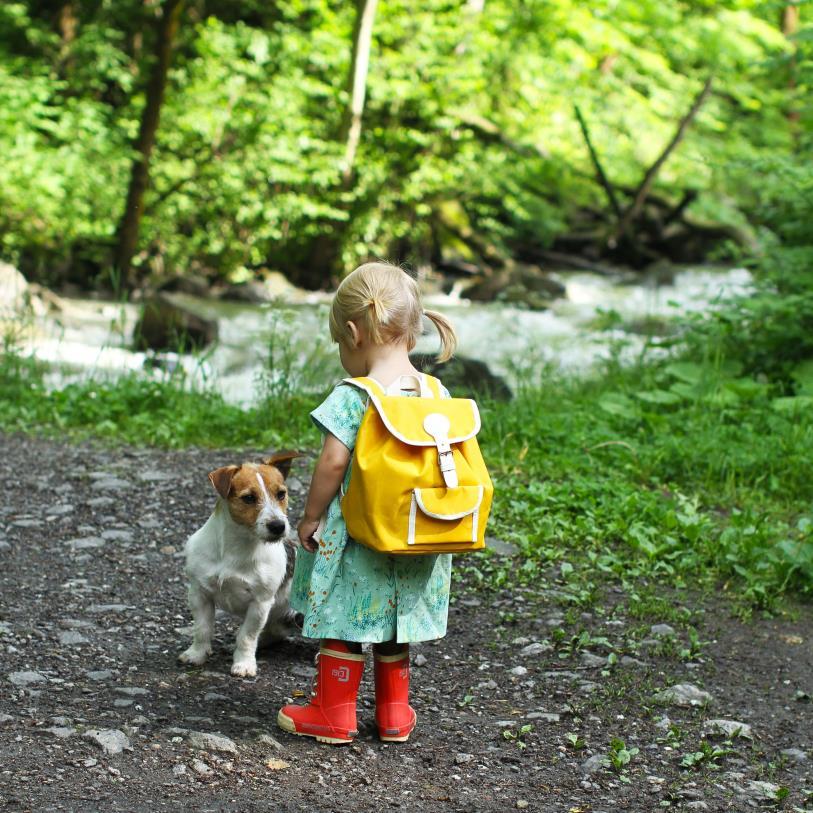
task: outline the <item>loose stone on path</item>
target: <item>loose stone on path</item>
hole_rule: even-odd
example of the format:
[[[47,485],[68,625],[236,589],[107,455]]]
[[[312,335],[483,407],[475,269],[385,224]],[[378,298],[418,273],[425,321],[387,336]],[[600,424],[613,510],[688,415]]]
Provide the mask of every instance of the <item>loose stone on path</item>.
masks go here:
[[[710,693],[700,689],[692,684],[677,684],[657,693],[654,697],[656,702],[683,707],[698,707],[707,705],[713,702],[713,698]]]
[[[720,737],[728,739],[737,737],[752,740],[753,738],[752,730],[750,725],[738,721],[722,719],[706,720],[703,726],[703,735],[711,737]]]
[[[188,736],[188,741],[191,747],[201,750],[208,751],[214,751],[237,754],[237,747],[234,741],[227,737],[217,734],[202,732],[191,732]]]
[[[84,738],[95,742],[107,755],[115,755],[120,753],[126,749],[131,749],[131,744],[129,738],[121,731],[116,729],[100,730],[92,729],[85,732]]]

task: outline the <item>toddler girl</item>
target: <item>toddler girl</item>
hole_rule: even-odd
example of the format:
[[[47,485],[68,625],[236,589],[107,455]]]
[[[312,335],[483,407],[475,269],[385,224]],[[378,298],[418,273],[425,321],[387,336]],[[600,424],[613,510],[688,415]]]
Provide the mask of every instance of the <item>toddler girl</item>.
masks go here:
[[[382,741],[406,742],[417,721],[409,702],[409,643],[430,640],[445,636],[449,600],[451,554],[390,556],[360,545],[348,536],[340,504],[340,491],[348,485],[355,438],[367,405],[367,394],[353,386],[341,382],[310,415],[324,436],[324,446],[316,465],[298,534],[304,550],[298,552],[290,604],[304,615],[303,636],[321,639],[314,690],[308,705],[288,705],[279,711],[278,723],[284,730],[333,744],[350,742],[357,734],[356,699],[364,665],[361,643],[373,643],[377,726]],[[341,282],[331,307],[329,325],[332,338],[338,343],[341,364],[351,377],[374,378],[389,395],[418,396],[430,394],[423,376],[413,367],[408,356],[421,332],[423,315],[433,322],[441,337],[440,362],[451,357],[457,342],[452,325],[440,314],[423,310],[416,282],[400,268],[384,263],[368,263],[359,267]]]

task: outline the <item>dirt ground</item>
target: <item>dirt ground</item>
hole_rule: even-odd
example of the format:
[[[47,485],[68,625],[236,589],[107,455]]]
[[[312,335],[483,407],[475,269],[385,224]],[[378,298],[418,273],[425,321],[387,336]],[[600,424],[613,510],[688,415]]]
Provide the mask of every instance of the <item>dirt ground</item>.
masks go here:
[[[552,578],[533,589],[478,590],[465,578],[457,579],[447,638],[412,648],[413,701],[419,725],[408,743],[384,745],[375,737],[370,663],[360,694],[360,736],[352,745],[330,748],[276,729],[276,709],[309,686],[316,643],[296,638],[261,653],[258,677],[238,680],[228,674],[235,622],[220,618],[214,656],[205,668],[184,668],[175,661],[189,635],[181,552],[185,538],[208,517],[214,499],[206,472],[257,454],[206,451],[170,452],[61,443],[0,434],[0,806],[11,811],[382,811],[503,811],[520,809],[569,813],[675,810],[743,811],[761,807],[799,811],[813,808],[813,612],[802,606],[774,617],[739,622],[724,599],[678,596],[654,603],[651,617],[628,614],[625,594],[609,583],[594,604],[577,606]],[[710,693],[685,708],[656,693],[675,683]],[[293,515],[303,499],[309,461],[298,461],[291,479]],[[726,734],[715,733],[714,719],[735,721]]]

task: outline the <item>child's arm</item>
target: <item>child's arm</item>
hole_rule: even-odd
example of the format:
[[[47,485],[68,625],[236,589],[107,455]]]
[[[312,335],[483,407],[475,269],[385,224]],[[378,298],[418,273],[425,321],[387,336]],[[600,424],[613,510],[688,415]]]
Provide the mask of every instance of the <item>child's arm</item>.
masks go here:
[[[311,552],[316,551],[318,544],[312,537],[322,516],[333,498],[339,490],[350,460],[351,454],[350,450],[332,434],[328,433],[325,437],[323,448],[315,467],[302,519],[298,527],[298,534],[302,547]]]

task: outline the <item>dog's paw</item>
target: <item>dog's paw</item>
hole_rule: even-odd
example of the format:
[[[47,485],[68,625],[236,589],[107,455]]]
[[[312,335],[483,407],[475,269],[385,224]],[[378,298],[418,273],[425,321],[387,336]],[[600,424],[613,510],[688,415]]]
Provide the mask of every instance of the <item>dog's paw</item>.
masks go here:
[[[252,677],[256,676],[257,670],[257,665],[255,660],[242,660],[234,663],[231,668],[231,673],[233,676],[246,677]]]
[[[206,662],[208,656],[212,653],[212,649],[203,649],[192,646],[178,656],[178,661],[182,663],[193,665],[201,665]]]

